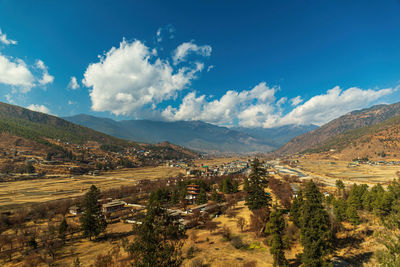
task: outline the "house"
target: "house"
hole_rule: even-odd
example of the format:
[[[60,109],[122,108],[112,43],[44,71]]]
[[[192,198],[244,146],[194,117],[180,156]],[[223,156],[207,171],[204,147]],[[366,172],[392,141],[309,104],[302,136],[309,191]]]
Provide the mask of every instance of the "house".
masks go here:
[[[106,214],[113,212],[124,210],[125,208],[126,203],[124,201],[118,200],[113,200],[113,201],[106,203],[102,205],[102,211],[105,215]]]
[[[82,211],[80,207],[76,206],[71,206],[69,209],[69,213],[74,215],[78,215],[82,213]]]
[[[187,185],[187,194],[186,199],[187,199],[192,203],[194,203],[196,199],[200,192],[200,190],[199,185],[193,184],[189,184],[191,185]]]

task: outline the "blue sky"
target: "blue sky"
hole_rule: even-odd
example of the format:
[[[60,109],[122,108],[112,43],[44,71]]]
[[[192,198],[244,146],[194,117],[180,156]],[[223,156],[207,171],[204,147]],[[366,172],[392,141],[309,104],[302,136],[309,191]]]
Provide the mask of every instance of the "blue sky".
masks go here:
[[[225,126],[270,127],[287,124],[322,124],[352,110],[367,107],[379,103],[392,103],[400,101],[398,88],[400,81],[400,1],[257,1],[22,1],[0,0],[0,100],[60,116],[66,116],[82,113],[118,119],[201,120]],[[75,77],[77,84],[71,82]]]

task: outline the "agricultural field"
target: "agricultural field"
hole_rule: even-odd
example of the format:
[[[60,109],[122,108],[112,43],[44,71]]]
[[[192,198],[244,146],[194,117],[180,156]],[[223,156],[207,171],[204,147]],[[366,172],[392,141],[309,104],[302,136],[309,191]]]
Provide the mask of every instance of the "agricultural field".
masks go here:
[[[136,181],[146,179],[151,180],[176,176],[183,171],[179,168],[161,166],[157,167],[144,167],[106,172],[98,176],[91,176],[87,175],[79,176],[60,176],[56,178],[40,179],[25,181],[6,182],[0,183],[0,211],[29,206],[29,205],[58,199],[71,198],[83,195],[90,186],[94,185],[103,190],[122,186],[131,185]]]
[[[349,166],[349,161],[318,160],[309,159],[299,159],[299,167],[306,175],[315,176],[334,184],[337,179],[341,179],[346,183],[363,183],[371,185],[379,183],[384,185],[390,182],[396,177],[397,179],[396,172],[400,171],[400,166],[392,165],[374,165],[362,164],[351,166]]]

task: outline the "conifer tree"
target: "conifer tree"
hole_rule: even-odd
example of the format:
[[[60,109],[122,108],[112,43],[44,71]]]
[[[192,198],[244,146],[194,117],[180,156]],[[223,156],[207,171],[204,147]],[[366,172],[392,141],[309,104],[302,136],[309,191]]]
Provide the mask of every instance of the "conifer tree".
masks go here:
[[[325,256],[329,253],[331,246],[331,241],[332,235],[330,229],[330,223],[329,216],[323,205],[323,196],[319,191],[317,187],[313,181],[309,181],[306,185],[304,193],[304,198],[302,208],[300,239],[303,248],[302,261],[305,267],[317,267],[325,265]]]
[[[66,235],[68,227],[68,225],[65,218],[64,218],[60,225],[59,226],[58,233],[59,231],[59,237],[65,244]]]
[[[207,203],[207,197],[206,192],[202,187],[200,190],[199,196],[198,194],[196,201],[196,205],[197,203],[198,205]]]
[[[351,203],[347,206],[346,213],[346,217],[348,221],[354,225],[356,225],[360,223],[360,218],[357,213],[357,209],[355,205]]]
[[[289,266],[284,254],[284,250],[283,237],[286,225],[285,220],[283,216],[282,210],[276,207],[275,206],[275,210],[270,214],[269,220],[266,225],[265,232],[271,235],[270,240],[270,252],[273,256],[274,262],[274,267],[279,266]]]
[[[89,191],[85,195],[82,205],[83,213],[80,219],[82,228],[85,236],[89,238],[90,241],[93,236],[96,237],[105,230],[107,225],[104,217],[101,211],[101,207],[98,202],[100,198],[100,190],[94,185],[92,185]]]
[[[335,184],[337,188],[338,192],[339,196],[340,195],[342,194],[345,187],[343,181],[341,180],[336,180]]]
[[[303,194],[301,190],[300,190],[294,198],[293,201],[290,211],[290,219],[299,229],[301,226],[301,219],[300,221],[302,214],[301,215],[301,210],[303,203]]]
[[[267,185],[268,182],[265,169],[261,165],[258,159],[254,159],[252,165],[252,169],[248,179],[248,184],[246,190],[247,191],[246,202],[245,204],[249,207],[250,210],[255,210],[263,208],[268,208],[270,205],[270,199],[271,201],[270,195],[266,193],[264,189]]]
[[[156,203],[152,203],[147,208],[147,213],[142,224],[133,226],[133,230],[136,236],[133,242],[125,244],[124,247],[133,259],[134,266],[141,266],[145,267],[152,266],[180,266],[182,261],[181,248],[183,244],[182,240],[185,236],[184,228],[169,215],[166,209],[163,208]]]

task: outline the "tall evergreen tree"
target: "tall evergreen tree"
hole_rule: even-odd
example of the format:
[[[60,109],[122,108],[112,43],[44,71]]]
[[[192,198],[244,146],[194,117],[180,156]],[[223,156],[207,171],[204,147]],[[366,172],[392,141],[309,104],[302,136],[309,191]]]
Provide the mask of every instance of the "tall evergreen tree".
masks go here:
[[[341,180],[336,180],[335,184],[337,188],[339,196],[340,195],[341,195],[345,187],[343,181]]]
[[[152,203],[147,209],[146,217],[141,225],[134,225],[133,228],[136,237],[132,243],[129,243],[124,246],[127,251],[133,259],[134,266],[142,267],[148,267],[153,266],[157,267],[176,266],[180,266],[182,261],[181,248],[183,244],[182,240],[185,236],[184,228],[169,215],[167,211],[156,203]]]
[[[267,208],[270,206],[270,202],[271,198],[264,190],[268,183],[266,175],[266,171],[261,165],[258,159],[254,159],[251,172],[248,178],[248,184],[246,190],[247,191],[246,202],[245,204],[248,206],[250,210],[255,210],[263,208]]]
[[[58,230],[59,234],[59,238],[64,242],[65,242],[67,230],[68,229],[68,225],[65,218],[64,218],[60,225],[59,226]]]
[[[284,250],[283,237],[286,225],[285,220],[283,216],[282,210],[275,207],[275,209],[270,215],[269,220],[266,225],[265,232],[271,235],[270,240],[270,252],[273,256],[274,262],[274,267],[279,266],[289,266],[284,254]]]
[[[302,214],[301,215],[301,210],[303,203],[303,194],[301,189],[294,198],[293,201],[290,211],[290,219],[299,229],[301,226],[301,219],[300,221]]]
[[[207,203],[207,198],[206,191],[202,188],[201,187],[200,192],[197,197],[196,200],[196,204],[200,205],[203,204]]]
[[[304,198],[302,207],[301,228],[301,232],[300,240],[303,247],[302,261],[305,267],[317,267],[325,265],[325,256],[330,252],[332,235],[330,229],[330,223],[329,216],[323,205],[323,196],[319,191],[317,187],[313,181],[309,181],[306,185],[304,193]]]
[[[92,185],[89,191],[85,195],[82,205],[83,213],[80,219],[82,228],[84,233],[84,236],[89,237],[89,241],[93,236],[97,236],[105,230],[107,225],[104,217],[101,210],[101,207],[98,202],[100,198],[100,190],[94,185]]]

